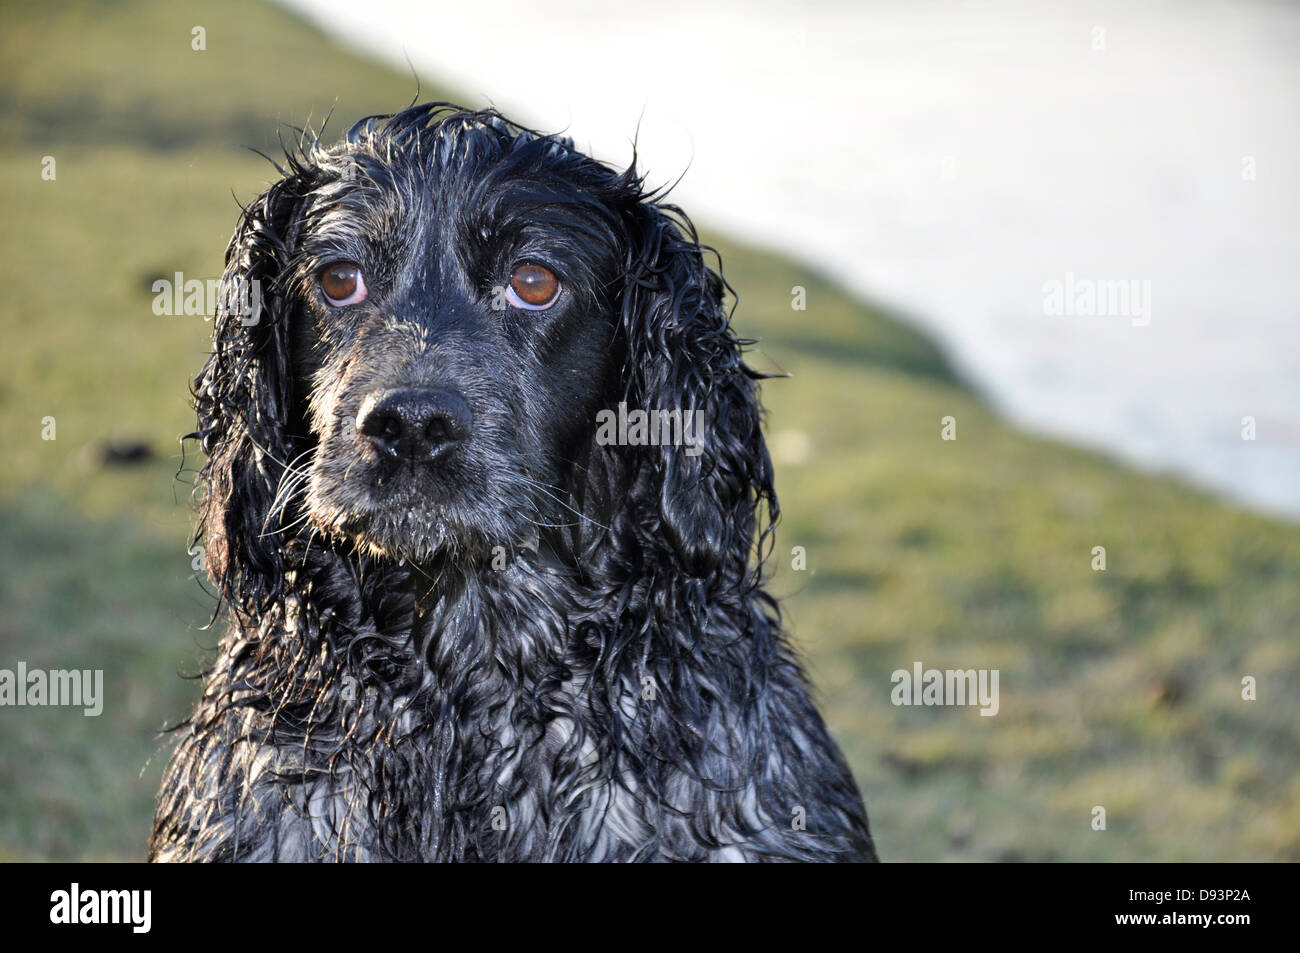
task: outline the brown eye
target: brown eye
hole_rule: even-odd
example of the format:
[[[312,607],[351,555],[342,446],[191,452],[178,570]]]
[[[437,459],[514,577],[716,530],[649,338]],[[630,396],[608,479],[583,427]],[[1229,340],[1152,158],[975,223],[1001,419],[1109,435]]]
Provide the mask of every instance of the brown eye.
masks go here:
[[[361,269],[353,262],[335,262],[327,266],[320,274],[321,289],[332,306],[341,306],[358,303],[366,299],[367,291]]]
[[[558,297],[561,286],[556,275],[546,267],[531,262],[518,266],[513,272],[506,298],[515,306],[530,310],[541,310],[550,307]]]

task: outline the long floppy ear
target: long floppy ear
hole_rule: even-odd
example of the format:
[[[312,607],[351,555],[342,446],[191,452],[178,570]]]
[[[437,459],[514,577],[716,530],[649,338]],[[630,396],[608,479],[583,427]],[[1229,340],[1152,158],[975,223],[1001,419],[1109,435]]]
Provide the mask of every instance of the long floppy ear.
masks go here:
[[[749,577],[748,567],[763,503],[769,514],[759,540],[760,550],[778,513],[770,459],[763,439],[755,373],[744,364],[742,349],[748,342],[733,335],[729,313],[722,303],[725,281],[707,265],[693,225],[677,207],[644,202],[636,208],[632,223],[633,255],[622,306],[622,326],[628,342],[627,408],[664,412],[678,411],[693,424],[692,439],[688,443],[661,445],[651,458],[651,485],[657,494],[658,531],[687,575],[701,577],[716,574],[736,582]]]
[[[214,328],[213,351],[193,387],[198,420],[196,435],[208,459],[200,474],[201,516],[195,540],[205,542],[205,563],[221,597],[239,612],[255,615],[282,592],[284,581],[283,545],[275,526],[266,525],[285,467],[293,461],[294,450],[287,428],[292,399],[289,360],[289,314],[285,272],[301,193],[296,175],[281,180],[251,203],[244,211],[227,251]]]

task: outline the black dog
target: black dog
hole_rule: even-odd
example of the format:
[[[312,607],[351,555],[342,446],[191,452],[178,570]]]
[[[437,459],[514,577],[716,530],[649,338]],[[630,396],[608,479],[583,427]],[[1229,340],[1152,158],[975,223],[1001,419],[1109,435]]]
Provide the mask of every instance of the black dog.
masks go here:
[[[150,849],[154,860],[874,860],[862,797],[816,710],[761,576],[777,506],[754,381],[722,305],[724,282],[706,264],[689,219],[645,190],[635,167],[620,173],[577,152],[570,141],[532,133],[495,114],[433,104],[359,122],[337,146],[292,149],[283,178],[246,209],[228,251],[213,352],[194,388],[205,464],[201,529],[209,572],[235,618],[164,778]],[[649,427],[601,440],[596,420],[621,404],[627,418],[657,412]]]

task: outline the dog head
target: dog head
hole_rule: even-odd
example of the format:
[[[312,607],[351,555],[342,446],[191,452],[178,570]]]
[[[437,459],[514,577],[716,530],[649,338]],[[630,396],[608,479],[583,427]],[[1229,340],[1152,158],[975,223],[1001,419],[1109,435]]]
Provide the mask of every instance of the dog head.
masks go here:
[[[578,152],[569,140],[539,134],[510,123],[493,111],[467,112],[443,103],[361,121],[337,146],[306,145],[291,154],[282,178],[246,208],[228,251],[212,354],[195,387],[207,493],[201,532],[208,540],[208,565],[223,594],[240,606],[278,591],[289,541],[315,531],[340,551],[419,563],[442,557],[475,561],[545,536],[551,549],[579,562],[613,546],[628,559],[665,561],[690,576],[747,573],[759,502],[776,508],[754,384],[722,303],[724,282],[708,265],[688,218],[646,191],[634,166],[621,173]],[[233,303],[259,301],[256,314]]]

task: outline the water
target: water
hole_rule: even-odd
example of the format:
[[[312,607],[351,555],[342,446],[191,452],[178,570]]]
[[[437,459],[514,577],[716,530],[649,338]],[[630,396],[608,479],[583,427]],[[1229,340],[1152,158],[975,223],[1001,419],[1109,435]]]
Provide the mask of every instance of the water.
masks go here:
[[[451,4],[286,0],[340,39],[406,69],[407,55],[419,72],[488,98],[514,118],[550,130],[563,128],[602,159],[626,163],[638,124],[640,161],[663,183],[690,167],[675,196],[697,219],[812,262],[860,294],[901,307],[941,341],[958,366],[1008,417],[1031,429],[1104,449],[1145,469],[1166,471],[1259,510],[1300,519],[1300,56],[1300,5],[1184,0],[1138,4],[1013,2],[777,3],[767,0],[671,2],[624,6],[579,0],[543,5],[496,0]],[[1122,280],[1150,298],[1100,315],[1050,314],[1045,286]],[[1256,440],[1242,440],[1242,417],[1255,420]]]

